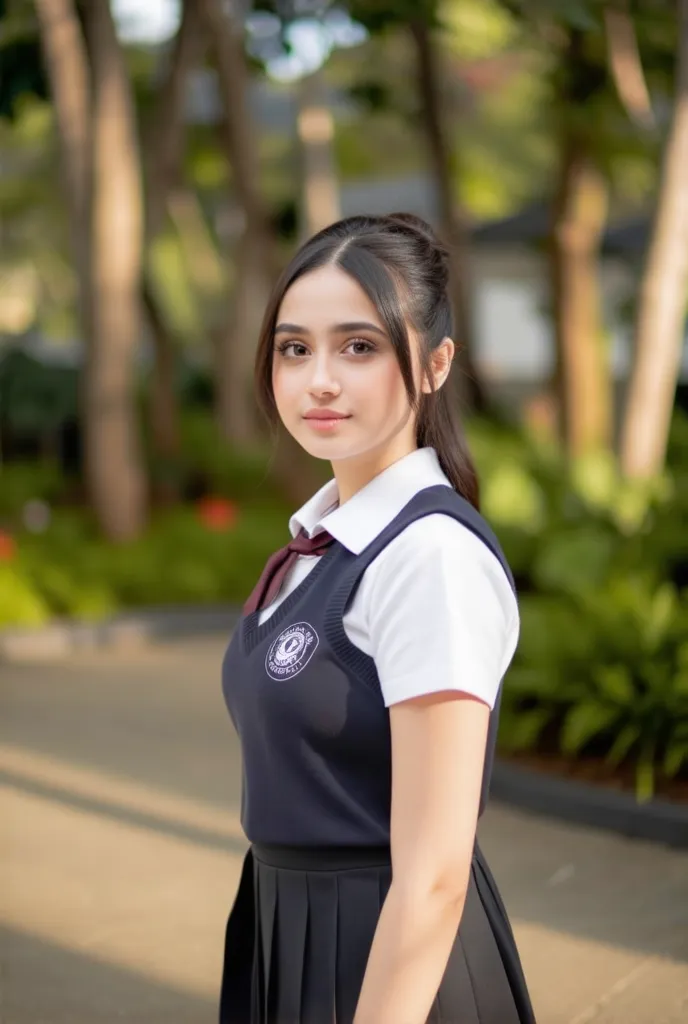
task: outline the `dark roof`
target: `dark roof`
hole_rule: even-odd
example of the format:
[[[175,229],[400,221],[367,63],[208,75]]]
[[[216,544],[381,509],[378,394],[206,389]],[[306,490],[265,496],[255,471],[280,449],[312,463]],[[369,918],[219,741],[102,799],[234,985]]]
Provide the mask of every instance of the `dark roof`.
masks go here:
[[[505,245],[538,246],[546,242],[550,227],[551,211],[546,203],[538,203],[527,207],[515,214],[508,217],[479,224],[473,229],[472,236],[477,246]],[[607,255],[633,256],[640,255],[645,251],[650,227],[650,218],[646,215],[636,216],[631,218],[621,219],[608,226],[603,239],[602,250]]]
[[[546,204],[538,203],[527,207],[517,213],[507,217],[482,223],[475,226],[472,232],[473,240],[478,244],[492,245],[527,244],[536,244],[542,242],[546,239],[549,227],[550,211]]]
[[[646,215],[634,217],[610,226],[605,235],[604,246],[605,251],[613,254],[630,255],[641,255],[645,252],[649,237],[651,224],[650,217]]]

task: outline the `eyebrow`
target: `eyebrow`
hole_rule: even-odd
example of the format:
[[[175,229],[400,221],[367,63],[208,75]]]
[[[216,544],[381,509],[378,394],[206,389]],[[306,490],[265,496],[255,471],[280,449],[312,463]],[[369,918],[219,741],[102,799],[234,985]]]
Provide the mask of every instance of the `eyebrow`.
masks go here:
[[[387,334],[380,328],[374,324],[366,321],[355,321],[335,325],[332,329],[332,333],[342,333],[360,330],[364,330],[373,332],[385,338]],[[280,323],[275,328],[275,334],[282,333],[298,334],[305,335],[310,333],[308,328],[298,325],[290,323]]]

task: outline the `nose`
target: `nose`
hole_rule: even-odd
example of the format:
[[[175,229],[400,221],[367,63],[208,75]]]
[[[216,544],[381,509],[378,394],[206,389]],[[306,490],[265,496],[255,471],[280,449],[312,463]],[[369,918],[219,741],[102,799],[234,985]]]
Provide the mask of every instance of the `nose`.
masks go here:
[[[310,378],[308,389],[312,397],[317,398],[328,396],[337,396],[341,390],[341,386],[335,375],[331,358],[327,352],[323,352],[314,357],[310,362],[312,372]]]

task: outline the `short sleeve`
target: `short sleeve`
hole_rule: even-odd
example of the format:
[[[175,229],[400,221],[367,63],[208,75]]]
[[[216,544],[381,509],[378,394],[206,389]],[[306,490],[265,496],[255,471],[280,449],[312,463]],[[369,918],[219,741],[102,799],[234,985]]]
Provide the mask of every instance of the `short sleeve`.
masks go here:
[[[493,708],[502,678],[514,654],[518,638],[519,624],[517,601],[501,564],[483,541],[452,517],[435,513],[414,522],[397,536],[368,569],[366,612],[371,655],[375,661],[385,705],[444,690],[460,691],[473,695]]]

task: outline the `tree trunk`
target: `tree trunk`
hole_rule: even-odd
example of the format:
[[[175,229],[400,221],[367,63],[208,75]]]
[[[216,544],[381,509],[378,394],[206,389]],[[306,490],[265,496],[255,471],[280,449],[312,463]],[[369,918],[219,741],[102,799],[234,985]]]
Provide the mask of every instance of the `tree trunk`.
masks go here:
[[[178,185],[168,195],[168,215],[178,234],[182,245],[182,256],[184,267],[192,286],[204,303],[214,306],[225,292],[227,285],[227,274],[222,255],[206,220],[196,192],[186,185]]]
[[[301,79],[297,86],[299,108],[297,130],[300,146],[302,190],[301,233],[303,241],[340,218],[339,192],[333,150],[334,121],[328,102],[324,77],[321,69]]]
[[[560,433],[568,457],[575,458],[610,446],[612,438],[612,385],[601,320],[598,255],[607,212],[608,189],[604,179],[589,157],[582,141],[571,136],[563,144],[559,185],[555,202],[551,260],[556,346],[556,379],[559,403]]]
[[[688,284],[688,191],[686,187],[686,168],[688,164],[688,0],[679,0],[680,15],[675,106],[664,155],[660,187],[651,240],[641,287],[635,329],[635,354],[622,432],[621,451],[622,470],[629,478],[648,479],[661,472],[664,462],[684,339],[686,303]]]
[[[457,363],[462,373],[454,375],[460,399],[474,411],[484,411],[487,406],[487,397],[477,369],[475,358],[475,338],[471,299],[472,286],[469,233],[465,217],[454,200],[451,173],[451,157],[441,95],[439,58],[426,21],[419,17],[409,24],[417,55],[417,73],[423,123],[431,166],[439,200],[441,231],[451,251],[452,263],[450,287],[452,296],[456,329],[455,340],[460,351]]]
[[[219,374],[216,380],[217,420],[220,433],[230,444],[255,444],[260,437],[252,395],[251,380],[260,320],[276,267],[276,259],[260,189],[258,158],[247,105],[248,77],[243,41],[243,25],[236,9],[225,13],[221,0],[198,0],[215,55],[224,112],[223,126],[228,160],[232,168],[236,196],[244,217],[243,236],[237,248],[237,271],[231,311],[218,346],[217,362]]]
[[[87,320],[85,313],[85,276],[89,263],[88,209],[89,205],[91,144],[90,135],[90,80],[87,50],[80,22],[73,0],[35,0],[42,49],[52,97],[57,127],[62,177],[68,212],[72,246],[79,284],[81,319],[84,330]]]
[[[150,390],[150,421],[152,446],[162,472],[156,483],[157,497],[166,503],[172,501],[177,493],[175,483],[167,470],[172,467],[179,453],[180,439],[178,408],[176,393],[176,371],[177,365],[176,350],[159,307],[157,297],[153,291],[150,281],[146,278],[142,292],[143,302],[153,343],[154,360]]]
[[[148,410],[153,451],[159,459],[165,461],[174,459],[179,454],[180,432],[180,416],[176,385],[176,370],[178,359],[177,346],[157,296],[149,267],[145,267],[142,272],[141,301],[144,309],[153,352],[153,368]],[[165,500],[169,500],[172,494],[166,486]]]
[[[141,201],[136,180],[136,137],[126,75],[107,0],[92,0],[88,14],[90,47],[86,43],[74,0],[36,0],[36,9],[56,115],[64,180],[79,284],[81,322],[85,349],[85,368],[83,373],[85,473],[90,500],[103,532],[114,541],[131,537],[141,529],[145,507],[144,480],[133,403],[132,356],[138,337],[137,291],[139,282]]]
[[[201,56],[204,44],[197,3],[185,0],[182,9],[182,19],[168,61],[168,66],[147,129],[144,156],[146,245],[150,246],[164,226],[171,191],[176,184],[180,170],[184,132],[184,104],[188,75]],[[154,367],[150,401],[150,423],[154,452],[163,463],[173,459],[178,455],[180,432],[175,370],[177,361],[176,346],[155,293],[149,267],[145,266],[143,274],[141,299],[146,310],[154,351]],[[172,481],[167,479],[159,496],[168,501],[172,498]]]
[[[93,91],[92,117],[93,171],[90,229],[91,249],[89,288],[91,329],[85,378],[85,451],[87,483],[94,509],[108,537],[118,542],[134,538],[145,524],[146,490],[135,403],[135,355],[141,335],[140,285],[143,249],[143,204],[135,117],[129,83],[108,0],[90,0],[87,17]]]
[[[184,121],[184,105],[188,75],[200,60],[205,46],[205,40],[196,0],[184,0],[181,23],[168,59],[168,67],[145,132],[146,143],[144,155],[146,172],[146,238],[150,243],[161,230],[165,221],[169,192],[176,186],[180,169],[185,128]]]
[[[251,388],[255,355],[255,340],[258,335],[260,320],[268,298],[268,289],[264,269],[264,251],[259,237],[246,229],[236,251],[236,271],[232,311],[233,317],[231,330],[221,332],[217,338],[215,357],[216,414],[220,435],[232,445],[250,446],[259,442],[260,434],[256,407]]]
[[[639,51],[638,40],[633,17],[629,8],[628,0],[621,0],[618,6],[606,4],[603,11],[607,42],[609,67],[619,98],[630,118],[642,128],[646,129],[655,128],[655,120],[648,88]]]

